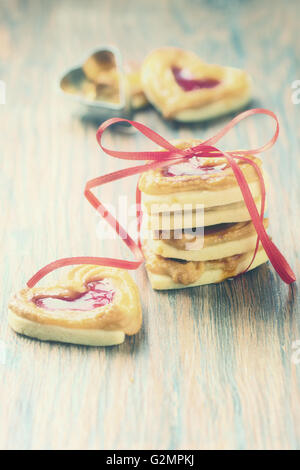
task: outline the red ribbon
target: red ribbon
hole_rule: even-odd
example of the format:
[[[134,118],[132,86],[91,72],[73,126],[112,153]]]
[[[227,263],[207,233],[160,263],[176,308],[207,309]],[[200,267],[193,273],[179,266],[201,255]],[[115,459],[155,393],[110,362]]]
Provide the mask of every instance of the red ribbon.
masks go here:
[[[141,213],[141,194],[137,185],[136,194],[138,241],[134,241],[127,232],[109,212],[93,193],[91,189],[130,176],[140,174],[147,171],[182,162],[193,155],[202,158],[212,157],[216,158],[225,157],[232,169],[239,185],[246,205],[257,233],[257,241],[253,257],[249,265],[244,272],[249,269],[257,253],[260,241],[271,263],[283,281],[289,284],[295,281],[295,276],[287,261],[269,237],[263,224],[266,194],[264,180],[259,166],[246,156],[261,153],[271,148],[277,140],[279,132],[279,123],[275,114],[269,110],[257,108],[239,114],[214,136],[198,145],[184,150],[179,149],[142,123],[119,118],[113,118],[106,121],[100,126],[96,134],[99,145],[106,154],[119,159],[132,160],[147,160],[149,163],[128,168],[95,178],[87,182],[84,194],[89,202],[116,231],[135,256],[136,261],[128,261],[120,259],[95,257],[76,257],[60,259],[47,265],[37,272],[26,284],[31,288],[46,275],[58,268],[69,265],[82,264],[90,264],[115,267],[131,270],[137,269],[144,262],[140,239]],[[273,118],[276,123],[276,130],[271,140],[261,147],[255,149],[227,152],[221,151],[213,146],[237,124],[247,117],[257,114],[264,114]],[[125,122],[131,125],[153,142],[165,150],[161,151],[129,152],[110,150],[102,145],[102,136],[105,130],[112,125],[121,122]],[[258,211],[247,182],[236,160],[243,160],[254,168],[259,178],[261,193],[261,202],[260,213]]]

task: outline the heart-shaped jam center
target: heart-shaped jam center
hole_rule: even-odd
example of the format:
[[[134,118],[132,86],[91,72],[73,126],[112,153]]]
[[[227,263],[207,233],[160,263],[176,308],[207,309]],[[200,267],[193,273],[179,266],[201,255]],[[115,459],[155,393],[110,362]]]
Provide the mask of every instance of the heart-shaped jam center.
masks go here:
[[[188,175],[197,175],[202,177],[207,178],[216,173],[221,173],[224,169],[228,167],[228,163],[219,163],[211,160],[206,162],[194,156],[185,162],[173,165],[166,167],[162,170],[163,176],[170,177]]]
[[[178,67],[174,66],[172,68],[172,72],[177,83],[183,90],[187,92],[192,91],[199,89],[209,88],[213,88],[220,84],[220,81],[216,79],[207,77],[208,78],[195,79],[187,69],[182,69]]]
[[[50,310],[70,310],[89,311],[107,305],[112,302],[115,292],[111,283],[107,278],[103,280],[92,281],[86,284],[87,291],[72,298],[68,298],[57,296],[44,296],[33,299],[33,301],[38,307]]]

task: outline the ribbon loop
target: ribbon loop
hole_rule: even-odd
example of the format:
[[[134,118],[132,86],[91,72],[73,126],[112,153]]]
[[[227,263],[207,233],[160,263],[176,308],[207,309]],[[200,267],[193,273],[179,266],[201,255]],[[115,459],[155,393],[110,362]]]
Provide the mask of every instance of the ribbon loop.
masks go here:
[[[93,193],[91,189],[116,180],[184,161],[194,155],[200,158],[225,158],[232,169],[242,193],[245,204],[257,233],[257,241],[253,257],[249,265],[244,272],[251,267],[261,243],[272,265],[283,281],[289,284],[295,281],[295,275],[283,255],[270,239],[263,225],[266,194],[264,180],[262,173],[257,163],[247,156],[261,153],[271,148],[277,140],[279,132],[279,123],[275,114],[271,111],[260,108],[256,108],[244,112],[238,115],[216,134],[198,145],[185,150],[179,149],[148,127],[138,122],[120,118],[113,118],[106,121],[99,127],[96,136],[100,147],[106,154],[116,158],[135,161],[147,160],[148,163],[128,168],[95,178],[87,182],[84,194],[90,203],[115,230],[134,255],[136,261],[129,261],[110,258],[83,257],[65,258],[51,263],[40,270],[28,281],[27,286],[32,287],[48,273],[60,267],[73,264],[94,264],[135,270],[144,262],[140,238],[141,216],[141,195],[138,185],[136,191],[136,206],[138,241],[134,241],[120,224],[108,211]],[[218,149],[214,145],[237,124],[248,117],[259,114],[263,114],[275,119],[276,127],[273,137],[264,145],[255,149],[225,152]],[[165,150],[137,152],[127,152],[108,149],[102,143],[102,137],[105,130],[114,124],[123,122],[131,125],[151,141]],[[258,176],[261,193],[261,202],[259,213],[245,177],[236,160],[243,160],[254,168]]]

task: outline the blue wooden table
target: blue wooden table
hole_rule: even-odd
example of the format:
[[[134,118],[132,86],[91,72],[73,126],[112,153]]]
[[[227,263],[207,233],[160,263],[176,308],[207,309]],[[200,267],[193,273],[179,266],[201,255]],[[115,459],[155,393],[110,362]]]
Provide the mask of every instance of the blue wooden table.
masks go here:
[[[299,247],[300,230],[299,219],[300,198],[299,129],[300,106],[293,83],[300,78],[299,1],[189,1],[179,0],[83,1],[76,0],[30,1],[2,0],[0,6],[0,79],[6,83],[6,105],[0,105],[1,132],[0,153],[1,246],[0,401],[0,447],[6,449],[177,449],[188,448],[211,449],[295,449],[300,447],[300,308],[298,283],[289,287],[282,282],[270,266],[266,265],[234,281],[175,292],[152,292],[143,267],[135,274],[142,298],[144,322],[141,332],[120,346],[102,349],[43,343],[15,335],[7,326],[7,305],[10,295],[24,286],[29,277],[44,264],[60,257],[84,255],[108,255],[130,257],[120,241],[101,241],[96,233],[98,219],[82,196],[84,185],[88,179],[122,167],[121,163],[104,155],[95,141],[96,124],[87,117],[71,114],[56,88],[59,76],[99,44],[112,43],[120,47],[125,59],[140,61],[154,47],[173,45],[193,50],[206,61],[246,68],[254,79],[254,106],[266,107],[277,113],[281,126],[280,137],[275,147],[263,156],[265,167],[270,176],[269,203],[270,233],[300,278]],[[153,108],[135,114],[135,118],[155,129],[167,138],[195,136],[202,139],[211,135],[227,122],[227,117],[204,124],[185,125],[166,123]],[[274,129],[267,119],[259,117],[248,121],[232,131],[224,140],[224,148],[251,148],[266,141]],[[113,132],[107,138],[108,145],[131,150],[146,148],[142,136]],[[109,186],[101,191],[102,199],[114,203],[118,194],[132,194],[133,179]]]

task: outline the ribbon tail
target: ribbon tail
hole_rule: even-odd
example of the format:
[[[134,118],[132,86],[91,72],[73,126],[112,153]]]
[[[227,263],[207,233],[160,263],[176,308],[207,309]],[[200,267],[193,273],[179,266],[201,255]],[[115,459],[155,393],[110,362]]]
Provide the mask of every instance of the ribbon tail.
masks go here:
[[[63,258],[50,263],[45,266],[38,271],[35,275],[31,277],[27,283],[27,286],[30,288],[34,287],[38,282],[48,274],[59,268],[67,266],[82,264],[96,265],[112,267],[125,269],[130,270],[136,270],[142,263],[138,261],[128,261],[119,259],[96,257],[83,257],[77,257]]]
[[[228,153],[224,152],[224,155],[231,166],[241,190],[244,200],[254,225],[258,235],[258,237],[272,265],[283,281],[289,284],[296,280],[295,275],[284,257],[279,250],[271,240],[265,230],[261,216],[258,212],[250,190],[248,184],[242,171],[232,156]]]

